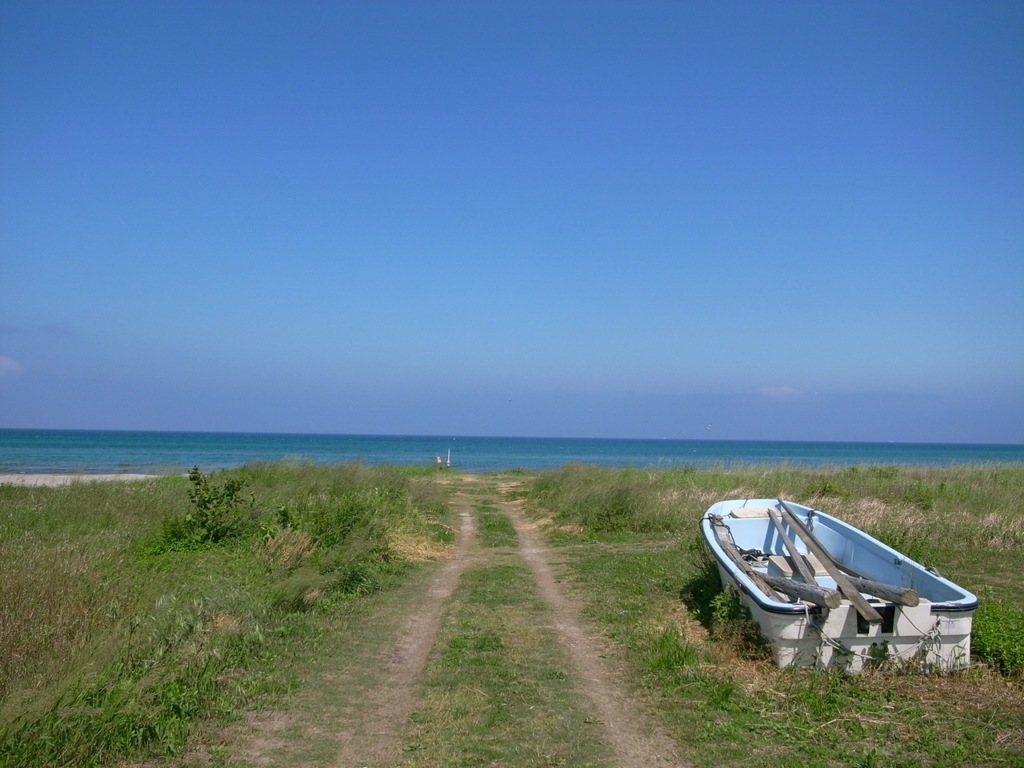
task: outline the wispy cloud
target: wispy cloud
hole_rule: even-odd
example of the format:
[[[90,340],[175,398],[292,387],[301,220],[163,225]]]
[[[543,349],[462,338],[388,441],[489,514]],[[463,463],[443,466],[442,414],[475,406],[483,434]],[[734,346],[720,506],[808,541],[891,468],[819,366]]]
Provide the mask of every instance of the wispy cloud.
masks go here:
[[[74,337],[77,333],[76,328],[69,323],[63,322],[44,324],[38,328],[39,332],[45,335],[51,336],[68,337]]]
[[[11,357],[5,356],[0,356],[0,379],[12,378],[21,374],[24,369],[21,363]]]
[[[5,324],[0,324],[0,337],[19,337],[37,334],[44,336],[71,337],[76,335],[76,330],[74,326],[65,322],[55,322],[33,327],[21,326]]]
[[[756,389],[755,393],[763,397],[774,399],[793,399],[802,397],[804,393],[803,391],[794,387],[786,385],[787,386],[766,386]]]

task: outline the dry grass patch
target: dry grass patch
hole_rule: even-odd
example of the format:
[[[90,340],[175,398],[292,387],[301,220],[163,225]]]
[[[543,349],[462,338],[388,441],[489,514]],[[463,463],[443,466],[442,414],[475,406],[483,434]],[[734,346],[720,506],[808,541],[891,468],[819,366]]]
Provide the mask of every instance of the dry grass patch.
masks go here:
[[[256,543],[253,547],[253,552],[257,559],[269,567],[276,567],[290,570],[295,568],[315,552],[316,546],[309,534],[302,530],[287,528],[276,532],[272,535]]]
[[[97,558],[101,556],[84,542],[64,542],[51,546],[29,541],[22,547],[0,546],[0,556],[4,561],[4,583],[0,593],[0,701],[22,684],[41,685],[50,676],[53,660],[72,658],[98,624],[102,623],[102,589],[98,588]]]
[[[414,532],[397,530],[389,533],[387,539],[389,549],[401,559],[410,562],[430,562],[440,560],[450,560],[454,555],[454,547],[450,544],[424,539],[421,535]]]

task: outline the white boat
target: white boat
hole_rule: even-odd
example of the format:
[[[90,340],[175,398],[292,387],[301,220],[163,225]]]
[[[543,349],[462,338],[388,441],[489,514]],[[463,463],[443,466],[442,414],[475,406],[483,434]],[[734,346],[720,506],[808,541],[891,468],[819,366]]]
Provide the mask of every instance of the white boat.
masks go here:
[[[976,596],[858,529],[826,513],[799,504],[773,499],[722,500],[710,507],[701,522],[702,532],[715,558],[724,587],[732,585],[773,648],[778,666],[808,666],[856,671],[866,668],[906,667],[923,670],[952,670],[969,666],[972,619],[978,604]]]

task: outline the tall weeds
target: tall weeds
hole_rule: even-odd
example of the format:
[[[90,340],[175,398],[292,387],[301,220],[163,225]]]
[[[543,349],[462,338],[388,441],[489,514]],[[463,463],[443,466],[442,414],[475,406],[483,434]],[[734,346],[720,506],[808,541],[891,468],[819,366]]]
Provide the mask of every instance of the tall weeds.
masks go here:
[[[526,493],[528,512],[547,528],[550,543],[563,546],[568,578],[585,614],[620,648],[623,661],[698,765],[797,765],[874,766],[1019,765],[1024,751],[1020,725],[1024,716],[1024,611],[1020,607],[1024,466],[923,469],[884,467],[805,469],[790,467],[733,467],[703,471],[646,472],[567,467],[538,475]],[[979,593],[981,605],[974,618],[971,668],[947,675],[868,672],[858,675],[777,668],[734,592],[722,589],[716,564],[699,534],[698,522],[711,503],[722,498],[778,498],[808,503],[857,525]],[[615,499],[622,488],[629,488],[630,499]]]
[[[697,471],[690,469],[656,471],[610,469],[584,465],[571,465],[538,474],[530,489],[529,502],[551,514],[557,524],[598,535],[626,531],[636,533],[690,530],[712,502],[726,498],[782,497],[815,506],[836,515],[894,545],[912,550],[905,553],[942,558],[956,550],[1019,552],[1024,548],[1024,468],[1013,466],[970,466],[943,468],[856,467],[823,469],[757,466]]]
[[[917,561],[935,568],[983,596],[983,604],[974,621],[978,640],[974,655],[1013,675],[1024,669],[1024,641],[1019,630],[1024,612],[1019,606],[1019,561],[1024,549],[1024,467],[995,465],[940,468],[862,467],[807,469],[792,467],[736,467],[707,471],[679,470],[654,472],[573,466],[538,474],[528,493],[528,502],[537,517],[548,517],[563,534],[599,538],[666,534],[687,545],[692,562],[682,588],[691,609],[706,626],[714,628],[713,616],[719,595],[716,571],[695,552],[691,542],[705,509],[718,499],[784,497],[822,509],[860,528]]]
[[[634,533],[653,533],[679,530],[693,520],[687,513],[692,501],[687,494],[693,472],[652,472],[634,469],[620,470],[584,465],[567,465],[561,469],[542,473],[534,481],[529,497],[531,503],[552,512],[556,523],[565,527],[575,527],[595,534]]]
[[[180,751],[196,718],[228,712],[276,684],[274,661],[288,655],[289,643],[313,631],[312,613],[337,610],[359,596],[381,588],[414,559],[407,552],[440,554],[449,531],[444,496],[423,484],[413,471],[352,465],[322,468],[269,463],[208,476],[195,469],[190,480],[170,477],[141,483],[77,484],[60,488],[0,487],[0,748],[0,765],[98,765],[115,758]]]

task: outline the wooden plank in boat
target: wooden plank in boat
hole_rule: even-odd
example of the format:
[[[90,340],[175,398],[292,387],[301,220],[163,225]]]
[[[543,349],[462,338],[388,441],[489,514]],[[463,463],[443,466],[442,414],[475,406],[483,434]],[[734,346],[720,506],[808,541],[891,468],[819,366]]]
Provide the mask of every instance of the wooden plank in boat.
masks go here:
[[[871,624],[881,624],[883,620],[882,616],[866,601],[860,593],[849,581],[849,577],[835,566],[827,551],[780,497],[779,504],[790,522],[793,529],[803,541],[808,550],[817,556],[836,583],[839,590],[845,598],[849,600],[860,615]]]
[[[769,573],[776,573],[781,576],[788,578],[792,578],[796,572],[796,570],[789,555],[771,555],[769,558]],[[812,554],[806,554],[805,559],[813,569],[815,576],[827,576],[828,572],[816,557]]]
[[[769,515],[769,508],[765,507],[738,507],[730,510],[730,514],[736,518],[767,518]]]

